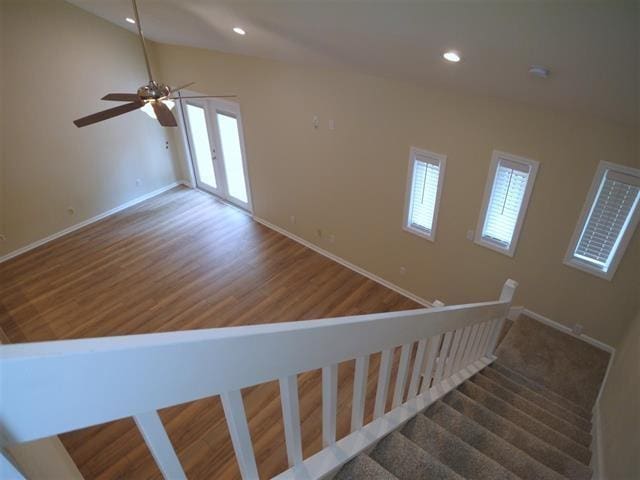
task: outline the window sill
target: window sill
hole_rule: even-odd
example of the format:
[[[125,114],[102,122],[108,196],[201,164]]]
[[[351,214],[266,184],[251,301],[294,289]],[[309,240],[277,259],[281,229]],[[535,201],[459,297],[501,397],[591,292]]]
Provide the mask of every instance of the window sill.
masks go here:
[[[587,263],[574,258],[575,257],[566,257],[563,263],[566,265],[590,274],[606,280],[611,281],[614,273],[614,269],[610,266],[608,271],[601,270],[594,266],[592,266]]]
[[[479,245],[512,258],[515,253],[515,245],[511,244],[508,248],[506,248],[494,242],[492,242],[481,237],[477,237],[473,240],[475,244]]]
[[[430,233],[428,231],[424,230],[414,227],[404,225],[403,230],[407,232],[435,243],[435,231],[432,230]]]

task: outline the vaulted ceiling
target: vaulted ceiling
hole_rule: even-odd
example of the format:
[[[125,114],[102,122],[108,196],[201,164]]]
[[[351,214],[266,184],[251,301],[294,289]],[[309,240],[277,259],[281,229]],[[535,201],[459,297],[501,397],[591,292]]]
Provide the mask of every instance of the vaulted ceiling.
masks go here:
[[[250,0],[236,1],[192,0],[138,0],[145,34],[156,41],[263,57],[298,63],[342,66],[373,74],[545,106],[593,114],[622,123],[637,125],[639,98],[639,23],[637,2],[621,0],[412,1]],[[68,0],[73,4],[133,31],[136,27],[125,22],[125,17],[133,15],[129,0]],[[528,72],[530,65],[542,65],[551,69],[550,78],[542,79],[531,76]],[[460,64],[449,64],[441,58],[446,49],[460,50],[462,57]],[[248,33],[242,37],[231,30],[240,25]]]

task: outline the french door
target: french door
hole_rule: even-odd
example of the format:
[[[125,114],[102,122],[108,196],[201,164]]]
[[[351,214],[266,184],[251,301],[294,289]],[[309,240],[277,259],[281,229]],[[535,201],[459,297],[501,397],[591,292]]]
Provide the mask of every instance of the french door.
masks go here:
[[[238,103],[214,99],[191,99],[184,101],[183,110],[188,146],[197,187],[221,197],[227,201],[249,211],[252,209],[240,112]]]

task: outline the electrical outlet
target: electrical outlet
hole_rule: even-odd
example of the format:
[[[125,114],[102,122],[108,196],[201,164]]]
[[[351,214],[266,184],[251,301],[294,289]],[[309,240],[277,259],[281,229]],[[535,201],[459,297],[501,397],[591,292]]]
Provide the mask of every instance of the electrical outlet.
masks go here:
[[[139,178],[135,180],[135,182],[136,186],[140,186],[142,182],[141,179],[140,180]]]
[[[165,144],[165,150],[169,150],[169,141],[166,141]]]
[[[329,130],[335,130],[335,121],[332,119],[331,118],[328,122],[328,126]]]
[[[471,241],[473,241],[474,237],[474,231],[472,230],[468,230],[466,234],[466,238]]]
[[[330,243],[334,244],[336,239],[335,234],[330,234],[328,238]]]
[[[68,207],[67,209],[67,213],[70,215],[74,215],[75,213],[75,209],[72,207]]]
[[[399,270],[401,275],[405,275],[407,270],[406,271],[406,267],[402,266],[401,266]]]
[[[2,242],[6,241],[6,236],[2,234],[0,234],[0,242]]]
[[[320,124],[319,117],[316,115],[314,115],[312,119],[312,122],[314,129],[318,129]]]

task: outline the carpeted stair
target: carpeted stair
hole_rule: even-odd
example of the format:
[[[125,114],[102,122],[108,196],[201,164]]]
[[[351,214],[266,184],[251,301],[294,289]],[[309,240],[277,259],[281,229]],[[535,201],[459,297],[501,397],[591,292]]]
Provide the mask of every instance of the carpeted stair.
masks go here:
[[[532,381],[502,364],[496,362],[483,370],[381,441],[367,454],[361,454],[343,467],[334,478],[341,480],[380,479],[456,479],[462,478],[484,480],[586,480],[591,478],[590,458],[591,428],[590,416],[584,408]]]

